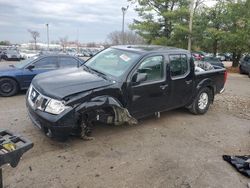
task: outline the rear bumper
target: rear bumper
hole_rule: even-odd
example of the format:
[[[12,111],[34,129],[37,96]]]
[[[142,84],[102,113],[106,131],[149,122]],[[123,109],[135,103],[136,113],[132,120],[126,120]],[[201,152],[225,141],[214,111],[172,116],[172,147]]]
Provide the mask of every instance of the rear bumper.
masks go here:
[[[220,91],[219,93],[222,94],[225,90],[224,86]]]
[[[27,99],[26,105],[28,110],[28,114],[33,124],[37,127],[47,133],[49,129],[52,133],[54,137],[62,137],[67,136],[77,127],[76,118],[74,115],[74,110],[72,109],[69,111],[59,115],[53,115],[39,110],[35,110],[28,104],[28,100]]]

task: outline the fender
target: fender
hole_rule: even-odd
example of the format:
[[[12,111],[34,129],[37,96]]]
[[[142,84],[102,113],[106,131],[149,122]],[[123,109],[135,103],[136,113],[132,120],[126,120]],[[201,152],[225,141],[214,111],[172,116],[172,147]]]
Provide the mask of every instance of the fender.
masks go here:
[[[127,109],[122,106],[120,102],[116,99],[110,96],[100,96],[91,99],[88,101],[83,103],[76,108],[76,112],[83,114],[89,111],[94,111],[110,107],[112,108],[114,113],[114,117],[112,122],[116,125],[119,125],[125,123],[133,124],[137,124],[137,120],[131,116]],[[96,113],[96,117],[100,115]],[[98,120],[98,117],[95,118]]]
[[[193,95],[190,101],[187,103],[186,107],[189,108],[192,104],[199,92],[202,88],[207,87],[211,89],[213,94],[211,102],[213,103],[214,99],[214,95],[216,90],[214,82],[209,78],[205,78],[207,79],[204,79],[198,83],[193,93]]]
[[[205,78],[207,79],[204,79],[197,84],[195,93],[194,97],[197,95],[200,90],[201,89],[205,87],[207,87],[211,89],[213,94],[212,99],[212,104],[214,100],[214,96],[216,92],[216,86],[213,80],[209,78]]]
[[[216,90],[216,86],[213,80],[209,78],[205,78],[207,79],[204,79],[197,84],[196,89],[196,95],[198,93],[201,88],[208,87],[212,89],[212,90],[214,94]]]

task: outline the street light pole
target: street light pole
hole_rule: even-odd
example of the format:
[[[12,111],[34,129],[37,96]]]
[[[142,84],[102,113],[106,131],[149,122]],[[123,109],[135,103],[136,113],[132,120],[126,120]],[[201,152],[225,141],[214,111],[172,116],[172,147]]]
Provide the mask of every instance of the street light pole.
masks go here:
[[[47,48],[49,51],[49,24],[48,23],[46,24],[47,30]]]
[[[122,27],[122,43],[124,46],[125,42],[124,29],[125,20],[125,16],[127,9],[128,11],[129,6],[125,7],[122,7],[121,9],[123,14]]]

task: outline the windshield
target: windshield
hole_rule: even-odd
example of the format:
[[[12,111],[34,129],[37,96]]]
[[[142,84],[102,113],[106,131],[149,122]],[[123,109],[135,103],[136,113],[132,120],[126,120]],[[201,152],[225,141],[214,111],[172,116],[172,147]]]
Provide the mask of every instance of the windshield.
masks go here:
[[[124,74],[134,62],[138,59],[140,55],[139,54],[116,49],[108,48],[90,59],[84,65],[99,72],[109,75],[113,76],[118,77]]]
[[[29,64],[34,60],[38,58],[38,56],[34,56],[34,57],[29,58],[25,60],[23,60],[15,64],[15,67],[19,68],[23,68]]]

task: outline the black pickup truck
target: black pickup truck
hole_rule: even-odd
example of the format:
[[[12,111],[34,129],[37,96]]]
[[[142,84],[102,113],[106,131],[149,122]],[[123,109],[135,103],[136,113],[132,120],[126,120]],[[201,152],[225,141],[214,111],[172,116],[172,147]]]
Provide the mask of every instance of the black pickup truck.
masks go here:
[[[216,67],[212,70],[207,71],[195,72],[195,66],[190,52],[182,49],[158,46],[114,46],[99,53],[90,59],[81,67],[55,71],[41,74],[35,77],[27,93],[26,100],[29,115],[33,123],[44,131],[47,135],[65,139],[71,134],[79,134],[84,138],[89,136],[91,132],[91,127],[94,122],[100,122],[117,125],[125,123],[134,124],[141,118],[150,115],[177,108],[184,107],[188,108],[194,114],[205,114],[214,100],[214,95],[223,92],[227,74],[225,69],[220,67]]]

